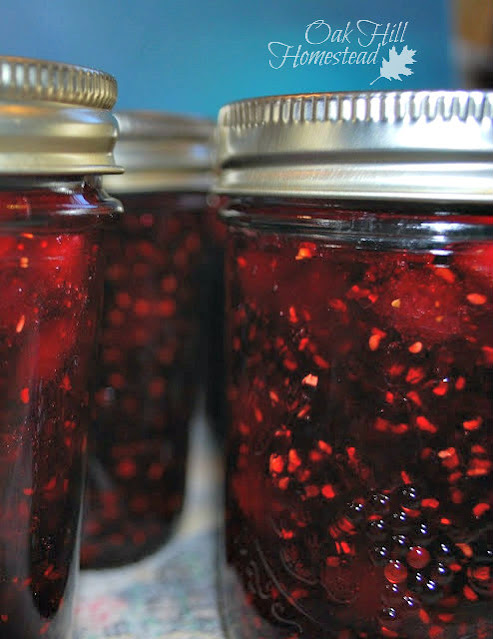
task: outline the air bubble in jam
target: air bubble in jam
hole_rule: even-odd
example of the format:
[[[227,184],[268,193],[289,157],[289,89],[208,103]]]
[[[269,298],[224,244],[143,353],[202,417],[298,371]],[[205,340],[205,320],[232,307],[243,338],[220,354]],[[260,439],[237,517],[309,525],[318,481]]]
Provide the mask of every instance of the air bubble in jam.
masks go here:
[[[122,195],[125,212],[120,229],[107,234],[104,248],[107,256],[103,326],[100,339],[100,358],[95,374],[95,404],[90,432],[86,514],[81,559],[83,567],[101,567],[123,564],[139,559],[159,547],[172,531],[183,504],[188,430],[196,398],[200,356],[200,272],[203,260],[203,233],[205,196],[167,193]]]
[[[436,259],[432,251],[414,252],[400,249],[358,249],[346,244],[230,227],[227,252],[228,344],[230,351],[230,422],[227,476],[226,553],[222,592],[225,621],[233,637],[274,639],[438,638],[493,637],[492,602],[493,592],[493,434],[492,430],[493,366],[493,244],[485,241],[453,244]]]

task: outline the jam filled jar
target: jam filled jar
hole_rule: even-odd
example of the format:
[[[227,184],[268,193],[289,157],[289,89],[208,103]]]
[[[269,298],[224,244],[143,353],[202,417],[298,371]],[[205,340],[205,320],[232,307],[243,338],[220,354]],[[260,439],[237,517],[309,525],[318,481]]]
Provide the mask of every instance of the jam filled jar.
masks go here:
[[[21,58],[0,57],[0,524],[0,637],[12,639],[64,639],[69,637],[79,558],[81,501],[85,464],[88,417],[88,380],[103,292],[102,234],[121,210],[121,205],[99,189],[100,175],[116,171],[112,153],[117,133],[116,122],[109,111],[116,98],[116,82],[110,75],[80,67]]]
[[[212,122],[154,112],[122,112],[116,114],[120,130],[120,137],[115,151],[118,162],[125,167],[125,175],[105,178],[104,187],[123,201],[126,213],[118,233],[108,234],[105,250],[107,256],[103,325],[100,342],[100,361],[95,372],[95,406],[90,433],[86,515],[82,551],[82,566],[95,568],[116,565],[138,560],[161,545],[173,528],[183,504],[189,426],[200,381],[201,280],[203,276],[206,193],[211,180],[210,139]]]
[[[244,101],[223,107],[219,120],[219,160],[222,168],[215,191],[228,197],[221,214],[228,227],[226,254],[229,407],[225,545],[220,567],[222,614],[231,639],[357,639],[447,639],[493,637],[493,481],[493,93],[472,92],[395,92],[285,96]]]

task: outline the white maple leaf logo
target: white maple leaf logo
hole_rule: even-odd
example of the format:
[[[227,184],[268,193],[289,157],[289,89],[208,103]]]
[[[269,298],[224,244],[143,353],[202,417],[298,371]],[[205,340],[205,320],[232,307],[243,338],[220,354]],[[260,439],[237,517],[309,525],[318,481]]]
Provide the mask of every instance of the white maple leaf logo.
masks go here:
[[[389,80],[396,79],[402,81],[401,75],[408,76],[412,75],[413,71],[406,66],[415,63],[414,55],[416,54],[416,50],[408,49],[406,44],[399,55],[394,45],[389,51],[389,57],[387,61],[384,57],[383,59],[379,77],[369,84],[372,85],[381,78],[385,78]]]

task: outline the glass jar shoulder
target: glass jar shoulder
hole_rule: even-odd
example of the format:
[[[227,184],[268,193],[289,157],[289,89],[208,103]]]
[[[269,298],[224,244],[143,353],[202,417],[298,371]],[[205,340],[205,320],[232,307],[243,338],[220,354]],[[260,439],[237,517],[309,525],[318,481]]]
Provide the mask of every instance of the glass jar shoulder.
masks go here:
[[[55,226],[67,231],[80,229],[97,225],[119,215],[123,210],[120,202],[105,192],[101,187],[99,178],[92,177],[79,179],[58,177],[50,179],[31,177],[19,179],[2,175],[0,179],[0,231],[5,232],[21,227],[49,228],[51,233]]]
[[[220,214],[223,220],[229,225],[284,235],[297,235],[330,240],[336,243],[346,243],[366,248],[390,248],[414,250],[428,250],[456,242],[483,240],[492,241],[493,237],[493,205],[476,205],[458,203],[448,204],[425,202],[391,202],[310,200],[306,199],[238,198],[223,200]]]

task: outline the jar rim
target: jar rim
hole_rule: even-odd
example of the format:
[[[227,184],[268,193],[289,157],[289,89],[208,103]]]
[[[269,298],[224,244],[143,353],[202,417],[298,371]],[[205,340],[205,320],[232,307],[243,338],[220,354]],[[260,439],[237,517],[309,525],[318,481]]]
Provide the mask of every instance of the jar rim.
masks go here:
[[[183,114],[156,111],[129,110],[115,112],[120,134],[115,149],[116,162],[125,167],[125,174],[121,176],[108,176],[103,183],[110,192],[127,193],[162,191],[208,191],[212,182],[213,144],[214,122],[205,118]]]
[[[252,195],[280,195],[318,197],[397,199],[493,202],[493,91],[370,91],[289,95],[254,98],[228,104],[219,111],[217,133],[217,160],[219,172],[213,188],[216,193]]]
[[[71,64],[11,56],[0,56],[0,175],[84,175],[122,172],[121,168],[116,166],[113,154],[117,133],[116,123],[110,111],[117,98],[117,82],[111,75],[101,71]]]

